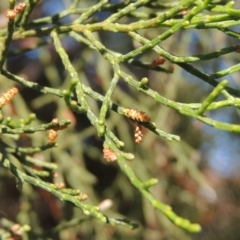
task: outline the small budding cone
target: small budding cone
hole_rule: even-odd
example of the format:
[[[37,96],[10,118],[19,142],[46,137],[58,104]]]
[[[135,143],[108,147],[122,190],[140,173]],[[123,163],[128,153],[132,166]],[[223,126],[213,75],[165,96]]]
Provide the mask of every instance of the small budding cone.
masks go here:
[[[0,100],[0,107],[2,107],[10,102],[18,92],[18,89],[16,88],[11,88],[1,95]]]
[[[22,12],[26,7],[26,4],[25,3],[21,3],[17,5],[14,9],[15,12],[18,13]]]
[[[58,136],[57,131],[56,131],[52,129],[50,129],[48,133],[48,137],[49,143],[54,143],[57,137]]]
[[[137,109],[127,109],[126,111],[125,109],[125,114],[130,118],[137,121],[142,122],[149,122],[151,119],[150,118],[145,112],[136,110]]]
[[[19,235],[21,235],[21,225],[19,224],[15,224],[11,227],[11,231],[16,234]]]
[[[8,9],[5,14],[8,19],[14,19],[15,18],[17,14],[14,10],[15,9]]]
[[[57,118],[53,118],[51,123],[52,123],[53,126],[58,126],[59,124],[59,119]]]
[[[182,10],[184,11],[180,12],[179,16],[180,14],[180,16],[184,16],[188,14],[189,12],[189,10]]]
[[[57,118],[52,119],[52,122],[51,122],[53,126],[53,130],[57,131],[62,130],[68,127],[66,126],[59,126],[59,119]]]
[[[63,189],[65,186],[66,185],[62,182],[58,182],[54,184],[56,189]]]
[[[104,148],[103,151],[103,156],[107,161],[112,162],[117,160],[117,156],[115,152],[108,148]]]
[[[155,68],[159,66],[160,65],[161,65],[166,61],[165,58],[161,57],[158,58],[152,61],[151,66],[153,68]]]
[[[136,125],[134,136],[135,137],[135,141],[137,144],[141,143],[143,138],[142,127],[138,125]]]
[[[82,193],[79,194],[78,198],[80,201],[84,201],[84,200],[88,199],[88,195],[87,194],[82,192]]]
[[[26,4],[25,3],[21,3],[19,4],[13,9],[8,9],[5,14],[7,18],[12,19],[14,19],[17,15],[18,14],[22,12],[26,7]]]
[[[99,205],[100,206],[98,206],[100,211],[104,211],[112,207],[113,203],[114,202],[110,199],[106,199],[102,201]]]

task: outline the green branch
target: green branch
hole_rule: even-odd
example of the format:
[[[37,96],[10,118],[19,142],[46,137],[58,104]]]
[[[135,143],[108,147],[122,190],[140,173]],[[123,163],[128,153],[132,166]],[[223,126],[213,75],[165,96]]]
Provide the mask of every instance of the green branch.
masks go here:
[[[117,153],[118,157],[118,163],[121,169],[126,175],[134,186],[141,192],[144,197],[146,197],[153,207],[159,210],[176,225],[188,231],[193,232],[197,232],[201,231],[201,228],[199,224],[196,224],[190,223],[190,221],[186,219],[180,217],[172,211],[171,207],[154,198],[153,196],[148,189],[148,187],[150,187],[157,183],[155,180],[151,179],[149,182],[145,183],[138,179],[133,170],[129,167],[128,162],[125,158],[121,151],[120,151],[114,146],[109,138],[106,138],[107,142],[106,143],[108,147],[109,147]]]
[[[111,225],[121,225],[131,229],[134,229],[138,227],[138,224],[134,223],[132,223],[129,221],[118,219],[109,218],[101,213],[98,207],[82,203],[78,196],[73,196],[56,189],[55,185],[53,184],[48,183],[25,174],[19,170],[7,159],[0,153],[0,163],[6,168],[10,169],[13,174],[19,179],[21,179],[21,181],[29,183],[37,187],[39,187],[51,193],[61,200],[61,201],[65,201],[70,202],[82,210],[83,214],[87,216],[92,216],[98,219],[104,223],[108,223]]]

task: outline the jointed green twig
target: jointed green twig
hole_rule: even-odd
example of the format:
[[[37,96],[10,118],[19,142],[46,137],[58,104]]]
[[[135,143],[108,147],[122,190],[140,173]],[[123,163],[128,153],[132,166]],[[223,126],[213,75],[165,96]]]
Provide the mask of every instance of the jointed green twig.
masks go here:
[[[0,56],[0,69],[3,76],[23,86],[54,97],[63,99],[69,109],[76,113],[83,113],[91,123],[105,146],[110,148],[117,155],[119,166],[131,182],[151,204],[155,208],[159,210],[176,225],[191,232],[198,232],[202,228],[197,224],[192,224],[187,220],[177,216],[169,206],[154,198],[149,188],[158,182],[155,178],[143,183],[128,164],[127,160],[132,159],[134,155],[121,150],[125,144],[106,124],[107,111],[112,110],[124,117],[127,106],[115,105],[114,98],[120,81],[124,80],[126,85],[131,87],[136,91],[140,91],[154,101],[178,111],[178,113],[194,118],[216,128],[239,133],[240,125],[221,122],[215,120],[207,116],[206,112],[230,106],[240,107],[240,99],[234,96],[240,96],[240,91],[226,86],[226,80],[219,83],[217,79],[240,71],[240,64],[235,64],[225,69],[210,74],[198,69],[191,64],[195,62],[211,60],[233,52],[239,53],[239,45],[234,45],[198,55],[186,56],[176,56],[159,45],[182,29],[216,29],[227,35],[240,39],[240,34],[229,27],[239,25],[240,10],[234,8],[232,1],[223,6],[217,1],[204,0],[204,1],[183,0],[178,3],[163,3],[148,0],[126,1],[119,3],[110,3],[106,0],[102,0],[93,6],[80,9],[79,0],[75,0],[69,8],[54,15],[40,18],[28,22],[30,15],[39,0],[32,1],[26,1],[27,7],[23,15],[13,20],[9,20],[7,29],[0,30],[3,47]],[[1,154],[0,161],[4,167],[10,169],[17,178],[19,190],[25,182],[46,190],[56,196],[63,201],[71,202],[83,211],[85,215],[94,217],[105,223],[113,225],[121,225],[133,229],[138,225],[129,221],[109,218],[102,214],[98,207],[82,203],[78,197],[80,190],[68,188],[58,190],[54,184],[42,181],[39,177],[47,177],[51,175],[50,171],[56,170],[58,164],[40,161],[29,155],[58,146],[54,143],[41,145],[37,147],[25,147],[13,146],[2,141],[1,148],[5,153],[13,156],[18,159],[21,165],[30,175],[26,174],[20,170]],[[167,98],[151,88],[148,84],[151,80],[146,78],[140,81],[125,70],[121,64],[134,65],[138,67],[174,74],[173,70],[160,66],[152,67],[151,60],[143,62],[139,56],[151,50],[195,76],[215,87],[202,103],[180,103]],[[53,42],[56,50],[71,80],[61,89],[46,87],[5,70],[4,65],[7,57],[24,53],[34,48],[19,47],[8,52],[10,45],[13,41],[29,37],[35,37],[40,39],[36,47],[41,47]],[[112,69],[110,84],[107,90],[101,94],[84,84],[77,71],[60,41],[60,34],[69,35],[92,51],[98,51],[108,63],[109,69]],[[24,121],[17,121],[2,115],[0,123],[0,131],[5,138],[9,134],[16,136],[23,133],[35,133],[39,131],[45,131],[53,128],[53,123],[30,126],[32,117]],[[97,34],[102,31],[119,32],[125,33],[132,39],[143,45],[125,54],[116,52],[106,47]],[[157,128],[154,122],[148,122],[138,123],[156,134],[170,141],[179,141],[180,137],[163,131]],[[153,39],[142,33],[144,29],[156,29],[162,27],[162,33]],[[87,101],[87,96],[101,103],[99,118]],[[69,24],[62,24],[60,20],[73,14],[82,14]],[[96,12],[106,11],[111,15],[102,21],[98,21]],[[60,121],[59,126],[68,126],[70,120]],[[41,37],[51,35],[52,39],[43,41]],[[10,10],[14,7],[16,1],[10,0]],[[224,96],[223,100],[215,101],[220,94]],[[31,165],[50,170],[32,168]],[[65,227],[60,225],[52,232]],[[161,12],[152,11],[159,8]],[[9,232],[3,232],[9,237]],[[126,22],[123,18],[129,18]],[[51,75],[53,80],[55,75]]]
[[[54,185],[35,178],[28,175],[27,175],[19,170],[7,159],[0,153],[0,163],[6,168],[10,169],[13,174],[22,181],[29,183],[37,187],[39,187],[51,193],[63,201],[67,201],[72,203],[77,207],[78,207],[82,210],[85,215],[89,216],[89,215],[94,217],[105,223],[108,223],[114,225],[118,224],[133,229],[139,226],[135,223],[128,222],[125,220],[108,218],[100,212],[99,208],[97,207],[82,203],[78,198],[63,192],[55,189]]]

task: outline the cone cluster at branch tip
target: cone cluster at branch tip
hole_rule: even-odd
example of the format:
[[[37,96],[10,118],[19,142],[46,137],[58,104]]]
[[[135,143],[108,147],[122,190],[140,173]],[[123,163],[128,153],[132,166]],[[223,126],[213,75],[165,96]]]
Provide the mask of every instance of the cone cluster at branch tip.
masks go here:
[[[55,188],[58,189],[63,189],[65,186],[66,185],[62,182],[59,182],[55,183]]]
[[[135,141],[137,144],[141,143],[143,138],[142,127],[138,125],[136,125],[134,136],[135,137]]]
[[[158,58],[153,60],[151,64],[151,67],[154,68],[158,67],[158,66],[163,64],[166,60],[165,58],[161,57]]]
[[[26,4],[25,3],[21,3],[19,4],[13,9],[8,9],[5,14],[6,14],[6,17],[10,19],[14,19],[17,15],[18,14],[22,12],[26,7]]]
[[[49,143],[54,143],[58,135],[57,131],[52,129],[50,129],[48,133],[48,137]]]
[[[117,160],[117,156],[115,152],[108,148],[104,148],[103,151],[103,156],[107,161],[112,162]]]
[[[60,126],[59,123],[59,119],[58,118],[54,118],[54,120],[53,118],[51,122],[53,126],[53,130],[57,131],[62,130],[68,127],[67,126],[67,125]]]
[[[55,141],[58,135],[57,131],[62,130],[68,127],[67,126],[67,125],[60,126],[59,121],[59,119],[58,118],[54,118],[54,120],[53,118],[51,122],[52,126],[52,130],[51,128],[48,132],[48,139],[49,143],[53,144]]]
[[[145,112],[134,109],[126,109],[125,112],[126,115],[130,118],[137,121],[142,122],[149,122],[151,119],[150,118]]]
[[[3,92],[0,98],[0,107],[2,107],[10,102],[18,92],[18,89],[14,87],[15,88],[8,89],[4,94]]]
[[[88,199],[88,195],[85,193],[81,192],[78,197],[80,201],[84,201],[84,200]]]

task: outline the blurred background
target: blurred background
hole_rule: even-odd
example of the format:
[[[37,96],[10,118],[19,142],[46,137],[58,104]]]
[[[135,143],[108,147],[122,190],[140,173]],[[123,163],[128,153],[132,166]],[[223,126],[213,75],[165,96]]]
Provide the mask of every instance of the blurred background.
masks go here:
[[[122,239],[161,240],[176,239],[235,240],[239,239],[240,203],[240,180],[239,176],[240,164],[239,136],[237,134],[221,131],[205,125],[197,120],[181,115],[175,111],[156,102],[152,99],[121,81],[113,96],[113,102],[126,108],[135,108],[147,112],[158,129],[181,136],[181,142],[169,142],[158,137],[148,130],[144,130],[143,142],[138,146],[134,141],[134,126],[128,119],[109,110],[106,124],[125,144],[124,151],[135,153],[135,158],[130,165],[142,182],[152,177],[157,178],[160,182],[150,190],[156,198],[170,205],[177,214],[201,225],[203,230],[197,234],[190,234],[176,227],[159,212],[154,209],[129,182],[116,163],[108,163],[102,157],[102,142],[84,114],[76,114],[67,109],[63,100],[48,94],[44,95],[35,91],[16,84],[0,76],[1,93],[14,85],[21,91],[14,102],[3,109],[3,114],[16,119],[25,118],[31,113],[35,113],[37,117],[36,123],[47,123],[56,117],[60,119],[71,119],[72,123],[68,129],[60,132],[57,140],[58,148],[35,154],[34,158],[58,163],[58,179],[44,179],[48,181],[63,181],[68,187],[80,189],[88,195],[87,203],[95,205],[108,204],[113,205],[105,210],[106,215],[117,218],[126,217],[139,223],[140,227],[135,230],[129,230],[119,226],[113,227],[92,218],[84,216],[80,210],[68,203],[62,202],[44,190],[25,184],[21,193],[16,188],[15,178],[4,169],[0,167],[0,228],[1,226],[1,217],[20,224],[29,224],[32,229],[25,237],[16,236],[12,239],[81,239],[86,240]],[[38,38],[25,38],[12,42],[6,66],[9,71],[45,86],[63,90],[67,85],[69,78],[65,71],[60,58],[55,50],[49,36]],[[172,100],[185,103],[197,103],[202,101],[214,88],[166,60],[162,67],[173,72],[169,73],[150,70],[123,63],[120,68],[139,80],[146,76],[149,80],[149,86],[163,96]],[[83,42],[77,41],[76,36],[66,34],[62,39],[62,43],[79,75],[82,82],[104,96],[112,77],[112,67],[99,53],[89,48]],[[189,30],[179,31],[161,44],[164,49],[177,56],[187,56],[212,52],[231,45],[239,44],[239,40],[229,37],[216,30]],[[141,45],[123,33],[98,32],[98,37],[105,46],[113,51],[124,54]],[[239,53],[231,53],[213,60],[194,63],[193,65],[204,72],[210,74],[234,65],[239,62]],[[31,15],[30,20],[52,15],[69,8],[72,1],[47,0],[49,1],[39,1]],[[225,108],[209,113],[210,117],[216,120],[239,124],[239,110],[235,108]],[[47,133],[39,132],[32,135],[23,135],[14,143],[18,146],[37,146],[47,142]],[[5,12],[8,7],[8,1],[0,1],[0,29],[7,27]],[[140,30],[142,36],[151,39],[162,33],[166,28]],[[229,81],[229,86],[240,89],[240,74],[238,72],[224,78]],[[152,62],[160,56],[150,50],[137,59],[141,61]],[[88,96],[88,102],[93,112],[98,115],[101,104]],[[104,11],[94,15],[89,21],[101,21],[112,13]],[[94,5],[97,1],[80,1],[79,8],[87,8]],[[58,21],[58,24],[71,22],[79,15],[71,15]],[[149,13],[161,12],[162,9],[142,8],[138,11]],[[121,19],[121,23],[129,23],[137,20],[132,16]],[[26,52],[18,53],[18,49],[26,49]],[[42,41],[47,44],[36,48]],[[0,30],[2,42],[4,30]],[[236,32],[240,29],[235,27]]]

